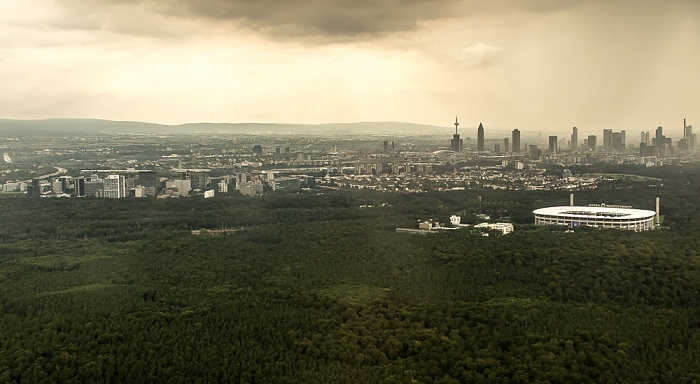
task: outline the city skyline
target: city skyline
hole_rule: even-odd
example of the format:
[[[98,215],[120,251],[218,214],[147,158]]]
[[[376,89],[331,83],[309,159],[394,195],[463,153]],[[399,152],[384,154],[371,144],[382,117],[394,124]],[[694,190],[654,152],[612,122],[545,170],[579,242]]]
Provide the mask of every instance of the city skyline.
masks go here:
[[[594,129],[584,130],[583,133],[593,133],[588,136],[600,136],[603,143],[603,150],[619,149],[627,143],[626,130],[615,131],[610,128],[601,128],[597,130]],[[695,137],[692,132],[692,124],[688,124],[686,116],[684,117],[682,124],[679,128],[680,132],[680,136],[676,136],[677,131],[676,127],[666,128],[660,125],[650,129],[644,129],[640,130],[641,136],[639,143],[645,142],[651,146],[651,142],[647,137],[652,130],[658,134],[665,128],[667,133],[671,131],[672,135],[667,139],[679,141],[687,141],[691,139],[691,136]],[[505,134],[504,128],[498,128],[489,137],[486,133],[481,121],[476,129],[476,151],[483,151],[485,148],[485,140],[502,139],[501,135]],[[571,129],[570,140],[562,138],[570,149],[579,148],[578,135],[580,130],[575,126],[568,129]],[[550,134],[548,142],[541,136],[542,143],[548,143],[551,152],[552,147],[562,150],[563,146],[556,144],[552,146],[552,137],[557,138],[557,135],[551,136]],[[526,132],[530,137],[542,135],[543,131],[535,131],[533,132]],[[519,142],[520,130],[516,128],[512,132],[514,142],[516,133],[517,132]],[[457,128],[460,124],[455,119],[455,138],[460,136],[457,132]],[[565,131],[559,130],[549,132],[566,135]],[[450,142],[450,147],[454,149],[454,138]],[[473,131],[475,127],[466,127],[464,129]],[[469,136],[465,136],[467,140],[474,140]],[[598,130],[601,134],[595,134]],[[637,143],[633,141],[628,142],[630,143]]]
[[[4,2],[0,7],[0,77],[5,87],[0,99],[3,110],[0,119],[92,118],[174,124],[197,122],[244,122],[310,124],[341,122],[400,121],[443,126],[444,117],[458,112],[463,121],[484,121],[488,127],[557,133],[569,127],[603,127],[632,132],[647,130],[652,121],[676,131],[677,116],[694,116],[700,102],[700,80],[693,70],[700,64],[700,52],[691,48],[700,44],[700,4],[692,1],[651,2],[547,1],[482,3],[466,0],[440,0],[436,3],[380,1],[361,5],[328,1],[295,3],[226,1],[90,1],[59,0],[52,2]]]

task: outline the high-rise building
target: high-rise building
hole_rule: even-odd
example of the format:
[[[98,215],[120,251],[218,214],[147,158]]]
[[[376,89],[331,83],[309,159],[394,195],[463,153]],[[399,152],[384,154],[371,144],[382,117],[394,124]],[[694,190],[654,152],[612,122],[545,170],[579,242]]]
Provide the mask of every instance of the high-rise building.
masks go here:
[[[384,153],[388,153],[389,151],[389,143],[386,139],[383,143],[383,149]]]
[[[596,150],[597,146],[597,136],[593,135],[589,135],[588,138],[588,149],[594,151]]]
[[[612,148],[612,129],[604,129],[603,132],[603,149],[606,150],[611,150]]]
[[[504,152],[506,153],[510,153],[509,138],[504,138],[503,140],[504,142],[503,144],[504,148]]]
[[[689,149],[692,150],[690,151],[695,150],[697,143],[697,134],[693,133],[691,133],[688,140],[689,142]]]
[[[643,130],[641,133],[640,139],[640,143],[651,144],[649,143],[648,143],[646,139],[645,133]]]
[[[451,140],[451,149],[456,152],[460,152],[463,148],[463,143],[458,132],[458,128],[459,124],[457,116],[454,123],[455,127],[455,134],[454,134],[452,139]]]
[[[687,125],[686,120],[684,117],[684,140],[685,138],[688,145],[688,149],[692,151],[693,149],[694,151],[696,143],[697,137],[697,135],[692,133],[692,125]]]
[[[136,182],[139,185],[145,187],[145,192],[147,196],[153,196],[157,195],[159,182],[157,176],[156,171],[139,171]]]
[[[624,150],[625,148],[625,139],[626,133],[624,130],[620,132],[613,132],[611,136],[611,149],[616,150]]]
[[[656,148],[657,154],[662,155],[666,155],[667,149],[667,140],[663,133],[663,129],[660,125],[655,132],[655,136],[652,140],[652,145]]]
[[[84,197],[85,195],[85,179],[83,176],[79,176],[74,179],[74,183],[73,194],[76,197]]]
[[[578,131],[577,127],[573,127],[571,138],[570,146],[571,150],[576,150],[578,147]]]
[[[654,141],[655,139],[656,141],[654,142],[656,146],[657,145],[664,142],[663,128],[660,126],[656,128],[655,135]]]
[[[512,151],[516,153],[520,153],[521,149],[520,142],[520,132],[517,128],[512,131]]]
[[[484,132],[484,128],[481,122],[477,130],[477,151],[483,151],[485,150],[484,143],[485,139]]]
[[[494,144],[494,151],[496,154],[500,154],[501,152],[501,148],[500,144]]]
[[[89,180],[84,182],[85,190],[85,196],[104,197],[104,180],[100,179],[97,175],[91,175]]]
[[[36,179],[32,179],[31,186],[30,184],[27,188],[27,196],[30,198],[40,198],[42,193],[42,188],[40,180],[35,178]]]
[[[124,176],[120,175],[108,175],[104,180],[104,198],[121,198],[126,197],[125,180]]]
[[[194,189],[205,190],[209,182],[209,173],[208,175],[209,170],[197,170],[195,171],[188,171],[188,175],[191,182],[191,188]]]
[[[620,131],[622,144],[622,149],[624,149],[626,144],[626,130],[622,130]]]
[[[549,151],[552,155],[553,154],[557,153],[557,148],[558,140],[557,136],[549,136]]]

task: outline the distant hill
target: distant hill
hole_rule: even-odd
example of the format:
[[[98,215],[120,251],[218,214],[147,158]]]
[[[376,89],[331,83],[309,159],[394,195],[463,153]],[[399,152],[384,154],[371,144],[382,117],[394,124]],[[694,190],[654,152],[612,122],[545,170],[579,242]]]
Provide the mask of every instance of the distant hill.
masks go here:
[[[140,133],[187,134],[215,133],[224,134],[295,134],[318,135],[410,135],[440,135],[449,134],[451,128],[445,127],[399,122],[369,122],[347,123],[313,124],[240,123],[193,123],[177,125],[167,125],[130,121],[117,121],[94,119],[66,119],[22,120],[0,119],[0,134],[5,135],[17,136],[22,135],[52,136],[78,134]]]

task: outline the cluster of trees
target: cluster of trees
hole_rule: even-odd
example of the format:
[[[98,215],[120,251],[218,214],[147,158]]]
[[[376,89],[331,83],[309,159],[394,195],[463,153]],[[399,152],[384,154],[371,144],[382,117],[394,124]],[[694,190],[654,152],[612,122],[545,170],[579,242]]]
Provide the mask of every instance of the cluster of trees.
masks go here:
[[[215,199],[55,200],[0,199],[0,352],[0,382],[233,382],[336,383],[583,382],[690,382],[700,380],[700,240],[697,236],[700,169],[681,169],[650,188],[648,180],[610,182],[603,190],[577,193],[577,198],[635,205],[661,195],[668,229],[640,233],[582,228],[570,233],[558,228],[528,225],[526,212],[543,205],[565,204],[569,196],[560,192],[465,191],[407,196],[373,193],[276,194],[253,199],[236,196]],[[448,231],[427,236],[396,233],[395,227],[413,225],[417,219],[438,218],[453,212],[468,214],[479,208],[477,196],[482,196],[482,210],[522,221],[513,235],[484,237],[465,231]],[[192,235],[192,229],[221,227],[243,228],[233,233]]]

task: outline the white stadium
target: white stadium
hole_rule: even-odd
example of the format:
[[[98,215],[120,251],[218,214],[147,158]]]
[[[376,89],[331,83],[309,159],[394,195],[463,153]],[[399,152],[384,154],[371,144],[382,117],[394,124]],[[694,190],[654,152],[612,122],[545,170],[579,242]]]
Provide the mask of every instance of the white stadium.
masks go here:
[[[657,220],[657,212],[649,210],[635,209],[629,207],[596,205],[594,206],[561,206],[541,208],[533,211],[536,225],[565,225],[571,227],[585,226],[601,228],[614,228],[638,231],[644,231],[653,229]]]

